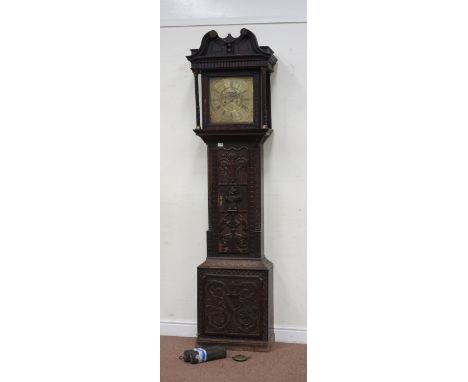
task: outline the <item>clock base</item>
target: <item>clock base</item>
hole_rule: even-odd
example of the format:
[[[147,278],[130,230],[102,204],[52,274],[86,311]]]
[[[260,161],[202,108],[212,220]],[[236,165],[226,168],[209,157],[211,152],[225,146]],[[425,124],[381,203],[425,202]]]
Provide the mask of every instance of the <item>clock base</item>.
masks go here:
[[[203,344],[221,344],[231,348],[253,349],[267,351],[274,340],[273,327],[273,301],[272,297],[273,285],[273,265],[266,258],[248,259],[219,259],[209,258],[198,267],[198,343]]]

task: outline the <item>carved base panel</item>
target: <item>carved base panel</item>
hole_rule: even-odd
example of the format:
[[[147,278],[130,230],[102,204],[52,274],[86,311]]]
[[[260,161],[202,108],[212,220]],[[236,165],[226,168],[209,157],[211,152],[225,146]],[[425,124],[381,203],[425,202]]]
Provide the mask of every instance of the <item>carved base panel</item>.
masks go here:
[[[266,264],[264,259],[245,263],[243,267],[231,267],[237,263],[233,260],[225,264],[221,261],[208,261],[198,267],[198,343],[203,344],[214,343],[223,344],[230,348],[257,348],[261,350],[268,350],[270,344],[273,340],[272,324],[273,320],[272,293],[272,268],[271,263]]]

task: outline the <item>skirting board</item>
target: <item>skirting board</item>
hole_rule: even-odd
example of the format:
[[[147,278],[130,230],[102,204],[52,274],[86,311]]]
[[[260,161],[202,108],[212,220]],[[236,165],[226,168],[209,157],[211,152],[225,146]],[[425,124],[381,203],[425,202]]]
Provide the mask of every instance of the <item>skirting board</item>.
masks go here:
[[[197,337],[197,324],[194,322],[168,321],[160,321],[160,335],[170,336],[191,337]],[[307,343],[307,331],[303,329],[280,327],[275,327],[274,330],[276,342],[297,343],[301,343],[303,344]]]

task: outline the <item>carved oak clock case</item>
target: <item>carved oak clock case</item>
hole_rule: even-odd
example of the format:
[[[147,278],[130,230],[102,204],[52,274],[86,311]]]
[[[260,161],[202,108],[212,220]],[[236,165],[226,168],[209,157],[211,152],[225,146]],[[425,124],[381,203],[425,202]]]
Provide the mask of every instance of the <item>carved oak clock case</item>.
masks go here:
[[[274,340],[273,323],[273,264],[265,258],[263,247],[263,185],[262,181],[263,157],[263,143],[271,133],[270,75],[277,60],[269,47],[258,45],[255,35],[246,29],[242,29],[239,37],[235,38],[230,35],[221,39],[215,31],[208,32],[203,38],[199,49],[192,49],[188,59],[195,77],[196,123],[195,133],[207,143],[208,157],[208,197],[209,225],[207,233],[207,260],[198,267],[197,295],[198,299],[198,344],[223,344],[231,348],[251,348],[257,350],[268,350]],[[201,77],[201,110],[200,114],[199,77]]]

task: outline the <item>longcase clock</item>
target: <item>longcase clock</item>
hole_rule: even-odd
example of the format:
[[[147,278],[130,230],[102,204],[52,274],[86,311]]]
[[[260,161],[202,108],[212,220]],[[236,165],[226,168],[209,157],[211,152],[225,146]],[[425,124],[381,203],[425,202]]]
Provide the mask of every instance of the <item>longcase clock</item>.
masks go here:
[[[223,344],[231,348],[248,348],[267,351],[274,340],[273,323],[273,264],[265,258],[263,247],[263,187],[262,180],[263,142],[272,134],[270,92],[270,77],[277,60],[269,46],[259,46],[255,35],[247,29],[242,29],[238,38],[230,36],[221,39],[215,30],[204,35],[199,49],[192,49],[188,59],[195,77],[196,127],[193,131],[207,144],[208,156],[208,195],[209,227],[207,233],[207,259],[198,268],[197,288],[198,330],[197,343],[202,344]],[[201,84],[201,106],[200,101],[200,80]]]

